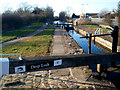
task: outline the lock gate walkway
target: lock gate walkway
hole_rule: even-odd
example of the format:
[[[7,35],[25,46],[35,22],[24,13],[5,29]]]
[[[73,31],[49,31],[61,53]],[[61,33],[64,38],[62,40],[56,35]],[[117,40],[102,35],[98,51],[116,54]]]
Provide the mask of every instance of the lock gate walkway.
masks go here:
[[[91,89],[104,88],[115,89],[115,86],[109,81],[102,79],[104,80],[97,80],[91,77],[90,78],[92,71],[87,67],[89,66],[81,66],[83,67],[78,67],[70,68],[60,69],[44,71],[30,72],[24,73],[14,74],[3,76],[3,77],[0,82],[0,87],[5,88],[74,88],[78,89],[81,88],[85,89],[86,88]],[[62,30],[58,28],[56,30],[55,28],[55,33],[53,43],[53,53],[52,51],[51,55],[69,55],[69,54],[73,55],[80,54],[84,54],[83,49],[77,45],[75,41],[70,37],[66,31],[67,30]],[[72,45],[69,44],[72,43]]]

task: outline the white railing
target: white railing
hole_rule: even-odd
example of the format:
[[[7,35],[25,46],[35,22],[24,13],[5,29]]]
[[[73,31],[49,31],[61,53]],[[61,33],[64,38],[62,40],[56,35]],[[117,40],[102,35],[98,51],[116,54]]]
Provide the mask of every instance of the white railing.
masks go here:
[[[20,53],[14,53],[10,54],[0,54],[1,56],[4,55],[19,55],[19,57],[20,55],[19,60],[23,60]]]

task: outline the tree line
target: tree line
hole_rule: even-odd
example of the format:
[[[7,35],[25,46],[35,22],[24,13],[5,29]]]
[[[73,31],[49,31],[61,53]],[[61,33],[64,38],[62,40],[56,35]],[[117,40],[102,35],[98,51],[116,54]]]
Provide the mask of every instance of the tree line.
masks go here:
[[[24,6],[23,4],[23,6],[19,8],[15,11],[8,10],[3,13],[2,16],[2,30],[3,32],[10,29],[14,29],[29,25],[35,22],[49,22],[53,21],[54,17],[54,12],[52,8],[48,6],[45,8],[41,8],[35,7],[32,11],[31,6],[25,4]]]

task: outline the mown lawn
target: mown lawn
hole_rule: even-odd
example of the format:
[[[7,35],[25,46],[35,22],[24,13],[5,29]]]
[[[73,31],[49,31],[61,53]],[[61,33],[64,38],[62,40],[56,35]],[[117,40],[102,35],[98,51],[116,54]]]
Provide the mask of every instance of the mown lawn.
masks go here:
[[[18,29],[10,31],[8,31],[2,34],[2,41],[0,41],[1,42],[3,43],[4,42],[18,38],[29,34],[33,32],[37,29],[42,26],[43,23],[33,23],[30,27],[22,29]]]
[[[102,28],[97,25],[82,25],[82,26],[95,30],[98,28]],[[102,27],[104,33],[106,33],[111,30],[109,29],[107,29]],[[119,30],[119,34],[118,32],[120,38],[120,28]]]
[[[97,25],[81,25],[90,29],[96,30],[98,28],[102,28]],[[104,33],[105,33],[111,29],[107,29],[102,27]]]
[[[41,32],[35,36],[30,37],[21,41],[17,43],[6,46],[2,48],[2,53],[19,53],[23,56],[21,57],[30,57],[45,56],[49,56],[52,48],[52,41],[53,37],[54,29],[45,29],[45,30]],[[15,56],[5,56],[8,57],[17,57]]]

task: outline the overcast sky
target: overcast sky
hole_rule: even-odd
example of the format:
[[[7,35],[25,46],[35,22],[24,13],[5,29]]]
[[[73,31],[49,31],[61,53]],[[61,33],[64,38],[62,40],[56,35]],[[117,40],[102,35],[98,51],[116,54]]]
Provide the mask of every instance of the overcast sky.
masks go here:
[[[34,7],[37,6],[41,8],[41,7],[44,8],[47,6],[48,6],[52,7],[55,12],[55,17],[56,15],[58,16],[60,11],[66,11],[66,10],[70,11],[70,14],[74,13],[79,15],[80,14],[83,12],[84,13],[99,13],[100,11],[100,10],[104,9],[108,9],[110,11],[114,10],[112,9],[117,9],[117,5],[120,0],[1,0],[0,5],[0,13],[4,12],[4,11],[9,9],[14,10],[16,10],[18,7],[19,9],[20,3],[25,2],[26,2],[30,5]]]

